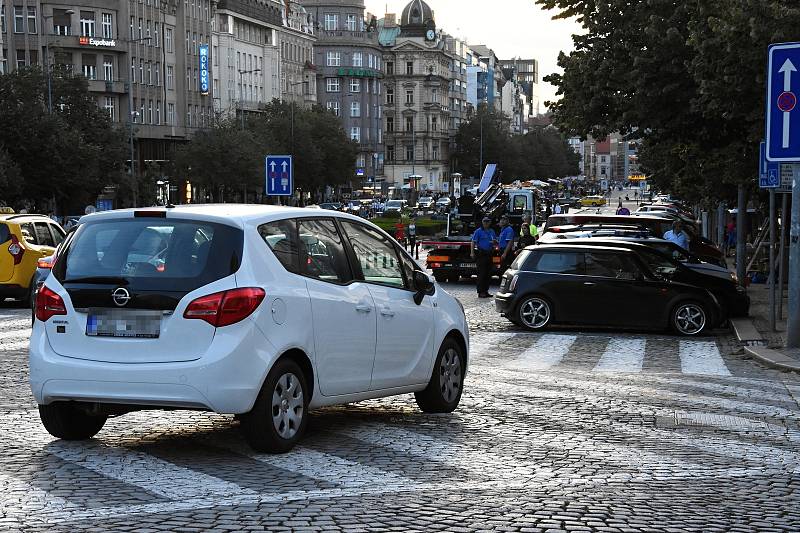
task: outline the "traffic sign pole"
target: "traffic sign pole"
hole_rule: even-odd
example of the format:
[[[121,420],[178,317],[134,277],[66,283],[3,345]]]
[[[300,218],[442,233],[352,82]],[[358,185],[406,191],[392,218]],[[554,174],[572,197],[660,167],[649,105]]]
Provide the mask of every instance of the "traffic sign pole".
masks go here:
[[[800,164],[794,163],[793,170],[792,201],[790,235],[789,264],[788,311],[788,318],[786,344],[787,348],[800,348]]]

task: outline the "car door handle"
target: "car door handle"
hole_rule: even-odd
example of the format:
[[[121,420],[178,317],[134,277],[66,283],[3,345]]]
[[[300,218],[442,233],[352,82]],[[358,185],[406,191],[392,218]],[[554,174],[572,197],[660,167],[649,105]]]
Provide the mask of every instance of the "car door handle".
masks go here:
[[[390,318],[395,316],[395,312],[391,310],[391,309],[387,307],[388,308],[383,308],[381,311],[381,315]]]
[[[584,286],[595,286],[596,284],[592,282],[584,282]]]
[[[360,304],[355,306],[355,308],[357,312],[364,313],[369,313],[372,311],[372,307],[368,305],[364,304]]]

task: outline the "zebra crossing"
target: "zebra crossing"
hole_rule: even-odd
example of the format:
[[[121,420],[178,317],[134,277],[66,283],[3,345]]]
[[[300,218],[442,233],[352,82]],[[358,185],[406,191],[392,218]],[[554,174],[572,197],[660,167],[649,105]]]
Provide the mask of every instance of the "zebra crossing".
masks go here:
[[[26,350],[28,347],[32,329],[30,316],[25,314],[13,314],[5,313],[0,315],[0,351],[9,351]]]
[[[540,371],[555,370],[568,366],[573,369],[607,374],[620,373],[641,373],[646,371],[673,372],[690,375],[727,377],[732,375],[715,340],[701,339],[681,339],[659,336],[639,336],[621,337],[551,333],[539,334],[479,331],[472,334],[470,351],[473,362],[478,364],[487,357],[509,368]]]

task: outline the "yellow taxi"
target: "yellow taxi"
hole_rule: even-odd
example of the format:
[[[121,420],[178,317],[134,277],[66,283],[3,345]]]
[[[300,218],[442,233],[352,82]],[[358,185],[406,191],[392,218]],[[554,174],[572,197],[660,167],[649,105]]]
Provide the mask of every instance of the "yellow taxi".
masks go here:
[[[596,195],[586,196],[580,199],[580,204],[585,207],[594,207],[605,206],[607,202],[606,198],[604,196]]]
[[[29,303],[35,289],[34,277],[40,260],[53,254],[56,248],[64,239],[65,233],[61,226],[46,216],[33,214],[16,214],[9,208],[0,208],[0,302],[6,298],[17,298]]]

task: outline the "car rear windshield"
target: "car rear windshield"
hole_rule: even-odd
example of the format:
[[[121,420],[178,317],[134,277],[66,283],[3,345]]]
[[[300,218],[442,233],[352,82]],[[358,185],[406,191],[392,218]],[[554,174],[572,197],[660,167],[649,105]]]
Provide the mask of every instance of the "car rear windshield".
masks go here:
[[[240,229],[217,223],[201,221],[138,218],[101,221],[84,224],[78,229],[65,254],[59,259],[53,274],[61,282],[90,283],[127,282],[147,290],[190,291],[232,274],[238,270],[242,255],[243,235]]]

